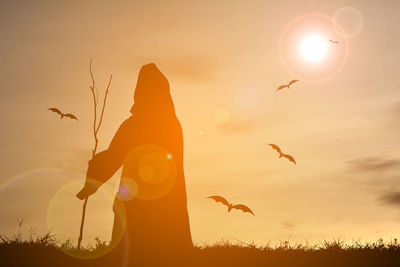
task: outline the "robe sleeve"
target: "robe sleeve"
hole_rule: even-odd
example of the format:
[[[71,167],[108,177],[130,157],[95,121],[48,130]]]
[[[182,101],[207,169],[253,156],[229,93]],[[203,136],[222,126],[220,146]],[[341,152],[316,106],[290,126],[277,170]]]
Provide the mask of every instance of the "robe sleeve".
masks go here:
[[[85,187],[90,191],[94,193],[100,186],[113,176],[116,171],[120,168],[123,162],[126,152],[127,143],[129,140],[129,132],[128,119],[122,124],[114,136],[108,149],[101,152],[97,154],[89,161],[88,166],[86,177]]]

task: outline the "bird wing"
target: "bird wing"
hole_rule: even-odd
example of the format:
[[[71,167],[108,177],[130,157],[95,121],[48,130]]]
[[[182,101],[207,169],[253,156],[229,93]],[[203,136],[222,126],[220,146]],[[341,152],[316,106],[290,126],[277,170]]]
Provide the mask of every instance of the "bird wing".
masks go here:
[[[74,119],[78,121],[77,117],[75,115],[68,113],[69,114],[65,114],[64,116],[69,118]]]
[[[58,114],[61,115],[63,114],[59,109],[55,108],[50,108],[47,110],[49,110]]]
[[[255,215],[250,208],[246,206],[241,204],[238,204],[231,207],[239,210],[242,210],[243,212],[247,212],[251,213],[254,217]]]
[[[291,80],[288,85],[289,86],[293,84],[299,80]]]
[[[278,148],[280,147],[274,144],[267,144],[269,145],[280,154],[282,153],[280,148]]]
[[[214,200],[217,202],[219,202],[229,207],[229,202],[224,198],[220,196],[214,195],[216,196],[212,196],[206,197]]]
[[[296,165],[297,165],[295,159],[290,155],[286,154],[282,154],[282,157],[284,157],[288,159],[290,159],[288,160],[292,162]]]
[[[277,90],[278,91],[287,87],[289,86],[286,85],[282,85],[278,87]]]

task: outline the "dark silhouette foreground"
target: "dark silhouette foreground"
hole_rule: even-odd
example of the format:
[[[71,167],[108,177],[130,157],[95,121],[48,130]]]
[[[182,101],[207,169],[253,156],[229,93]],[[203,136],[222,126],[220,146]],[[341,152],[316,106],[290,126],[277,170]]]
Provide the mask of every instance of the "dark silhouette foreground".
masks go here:
[[[84,260],[75,258],[68,255],[58,247],[46,240],[39,242],[26,242],[18,241],[0,242],[0,266],[55,266],[60,267],[69,266],[94,266],[98,267],[119,266],[216,266],[241,266],[308,267],[346,267],[368,266],[390,267],[399,266],[400,258],[400,246],[396,243],[384,244],[380,242],[369,244],[354,243],[348,246],[336,241],[323,243],[318,247],[297,245],[293,246],[284,241],[279,247],[273,248],[268,246],[260,248],[252,246],[241,246],[224,243],[202,248],[196,247],[190,252],[183,254],[178,257],[152,257],[146,261],[135,259],[127,264],[120,257],[116,257],[111,253],[96,259]],[[100,247],[90,251],[80,252],[87,255],[94,254],[97,250],[106,248]]]
[[[159,71],[155,64],[143,65],[140,71],[134,97],[134,104],[131,110],[132,116],[122,123],[114,137],[108,149],[95,155],[93,159],[89,161],[85,186],[76,196],[82,200],[92,194],[122,166],[122,176],[118,193],[114,202],[114,220],[112,242],[116,254],[122,254],[132,259],[174,255],[180,255],[193,248],[189,223],[183,167],[183,137],[180,123],[175,114],[175,109],[170,93],[169,83],[165,76]],[[86,225],[84,229],[89,229],[91,225]]]

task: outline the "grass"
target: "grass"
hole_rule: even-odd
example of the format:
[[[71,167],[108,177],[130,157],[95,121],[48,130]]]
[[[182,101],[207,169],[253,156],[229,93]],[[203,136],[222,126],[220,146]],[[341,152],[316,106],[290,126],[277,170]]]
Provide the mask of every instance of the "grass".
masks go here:
[[[124,266],[287,266],[293,267],[302,266],[316,266],[320,267],[341,266],[400,266],[400,245],[396,238],[387,244],[381,239],[376,242],[370,243],[363,243],[356,241],[349,244],[341,240],[325,241],[315,245],[303,244],[291,244],[286,241],[276,246],[257,246],[253,244],[233,244],[224,240],[218,243],[210,245],[196,245],[193,250],[177,257],[171,258],[156,257],[152,254],[148,259],[132,261]],[[96,258],[91,257],[104,253],[108,247],[107,243],[96,239],[94,245],[83,248],[79,251],[73,246],[71,241],[67,241],[60,245],[57,245],[55,237],[49,234],[35,238],[32,232],[27,240],[23,240],[20,232],[12,237],[0,235],[0,266],[54,266],[58,267],[69,266],[123,266],[123,258],[112,252]],[[81,258],[74,257],[70,255],[77,255]]]

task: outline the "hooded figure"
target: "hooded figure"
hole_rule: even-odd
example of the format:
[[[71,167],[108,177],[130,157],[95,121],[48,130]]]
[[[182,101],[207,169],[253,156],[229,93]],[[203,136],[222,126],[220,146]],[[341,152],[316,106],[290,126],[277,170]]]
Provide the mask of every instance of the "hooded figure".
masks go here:
[[[118,192],[114,202],[114,221],[111,245],[129,252],[129,256],[133,258],[160,253],[179,253],[192,247],[192,243],[187,208],[187,202],[183,164],[183,138],[181,125],[176,116],[168,81],[154,64],[149,64],[142,67],[139,74],[134,96],[134,104],[131,110],[132,116],[122,123],[114,137],[108,149],[95,155],[93,159],[89,161],[85,186],[76,196],[82,200],[92,194],[122,166],[122,176]]]

